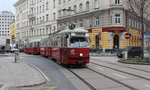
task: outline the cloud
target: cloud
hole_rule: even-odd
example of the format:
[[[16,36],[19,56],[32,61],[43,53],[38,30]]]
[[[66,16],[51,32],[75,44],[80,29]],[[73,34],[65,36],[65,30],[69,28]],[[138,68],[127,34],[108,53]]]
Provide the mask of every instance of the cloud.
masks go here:
[[[0,0],[0,12],[5,10],[15,13],[15,7],[13,6],[14,4],[15,3],[19,0]]]

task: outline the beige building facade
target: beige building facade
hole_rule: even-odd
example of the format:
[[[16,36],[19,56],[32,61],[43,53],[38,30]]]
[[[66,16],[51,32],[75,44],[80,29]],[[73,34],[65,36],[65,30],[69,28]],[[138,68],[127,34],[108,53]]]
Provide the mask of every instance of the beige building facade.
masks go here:
[[[38,41],[43,38],[48,37],[48,35],[57,31],[57,0],[19,0],[19,1],[15,3],[16,13],[16,34],[17,38],[16,42],[18,46],[18,48],[22,49],[25,43],[34,41]]]
[[[73,23],[78,27],[82,27],[88,30],[90,34],[90,48],[95,49],[100,49],[98,48],[104,49],[102,48],[109,49],[115,49],[115,48],[119,49],[123,49],[127,46],[141,46],[141,41],[140,43],[141,37],[141,25],[142,25],[139,18],[134,15],[130,12],[129,12],[127,7],[126,0],[69,0],[71,1],[65,0],[59,0],[59,4],[58,7],[59,11],[58,16],[58,30],[61,30],[65,28],[65,26],[69,24],[69,23]],[[144,31],[146,31],[150,30],[150,22],[145,20],[144,23]],[[125,35],[127,32],[131,34],[131,36],[129,39],[125,39]],[[68,9],[65,11],[61,9],[63,9]],[[69,9],[70,11],[66,11]],[[75,12],[72,11],[73,9]]]

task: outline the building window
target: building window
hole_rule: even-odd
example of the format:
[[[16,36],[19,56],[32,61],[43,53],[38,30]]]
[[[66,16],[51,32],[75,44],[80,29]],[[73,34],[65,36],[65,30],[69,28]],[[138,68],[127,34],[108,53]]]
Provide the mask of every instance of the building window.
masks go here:
[[[95,25],[98,26],[100,25],[100,17],[98,16],[96,17],[95,18]]]
[[[83,20],[80,20],[80,27],[83,27]]]
[[[55,8],[55,0],[53,0],[54,5],[53,3],[54,6],[52,7]]]
[[[41,12],[41,5],[40,7],[40,14]]]
[[[56,20],[55,15],[55,13],[53,13],[54,20]]]
[[[59,17],[61,17],[61,11],[59,11]]]
[[[67,2],[65,1],[67,0],[63,0],[63,3]]]
[[[59,4],[61,4],[61,0],[59,0]]]
[[[75,4],[74,9],[74,11],[77,12],[77,8]]]
[[[63,16],[67,15],[66,14],[66,11],[63,11]]]
[[[79,6],[79,12],[83,12],[83,7],[82,2]]]
[[[56,27],[54,25],[54,32],[56,32]]]
[[[44,9],[45,9],[43,4],[43,11],[44,13]]]
[[[99,4],[99,0],[95,0],[95,9],[99,8],[100,7]]]
[[[115,4],[120,4],[120,0],[115,0]]]
[[[89,27],[89,19],[86,19],[85,22],[86,27]]]
[[[49,14],[46,14],[46,21],[49,21]]]
[[[129,17],[128,22],[129,26],[131,26],[131,19]]]
[[[86,11],[89,11],[90,10],[90,6],[88,0],[86,3]]]
[[[120,22],[120,14],[115,14],[115,23],[119,24]]]
[[[48,10],[49,9],[48,4],[50,3],[46,2],[46,10]]]

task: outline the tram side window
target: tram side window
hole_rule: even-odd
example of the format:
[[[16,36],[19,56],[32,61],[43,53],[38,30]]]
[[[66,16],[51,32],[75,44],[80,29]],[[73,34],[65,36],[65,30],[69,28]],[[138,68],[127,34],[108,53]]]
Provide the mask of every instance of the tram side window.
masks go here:
[[[34,46],[32,47],[37,47],[36,44],[36,42],[34,42]]]
[[[67,39],[68,38],[64,37],[64,47],[67,47]]]
[[[40,47],[40,42],[37,42],[37,47]]]
[[[30,45],[31,48],[33,46],[31,42]]]
[[[61,47],[65,47],[64,46],[63,42],[64,44],[64,38],[65,37],[61,36]]]
[[[61,37],[58,37],[57,40],[57,46],[60,47],[61,47]]]
[[[41,41],[40,46],[43,47],[43,41]]]
[[[50,43],[48,43],[50,48],[51,45],[51,42],[49,38],[48,42]]]
[[[45,39],[44,46],[45,47],[47,47],[47,41]]]

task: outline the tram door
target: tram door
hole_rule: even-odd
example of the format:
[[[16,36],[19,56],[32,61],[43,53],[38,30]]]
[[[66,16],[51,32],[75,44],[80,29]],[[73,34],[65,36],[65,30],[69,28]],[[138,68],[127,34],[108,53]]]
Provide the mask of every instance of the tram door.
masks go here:
[[[118,35],[114,35],[114,44],[113,48],[115,49],[119,49],[119,36]]]

